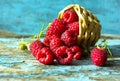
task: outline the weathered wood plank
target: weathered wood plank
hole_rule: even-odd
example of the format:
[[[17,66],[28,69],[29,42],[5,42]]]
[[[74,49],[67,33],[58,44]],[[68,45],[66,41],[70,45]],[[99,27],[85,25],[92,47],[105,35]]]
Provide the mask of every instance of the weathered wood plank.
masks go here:
[[[18,44],[20,40],[19,38],[0,38],[0,81],[13,81],[11,80],[20,81],[27,81],[25,80],[34,81],[55,81],[62,81],[62,80],[66,81],[70,80],[70,81],[74,80],[75,81],[84,81],[82,80],[90,81],[94,80],[95,81],[119,81],[120,79],[120,44],[120,40],[108,40],[109,41],[109,45],[111,48],[113,52],[114,56],[109,58],[107,63],[106,66],[102,67],[98,67],[93,65],[91,62],[90,58],[82,59],[84,60],[73,61],[71,65],[67,66],[63,65],[59,65],[56,63],[52,65],[43,65],[38,62],[30,53],[29,51],[22,51],[18,49]],[[26,41],[29,39],[25,39]],[[117,44],[116,42],[117,41]],[[115,42],[115,45],[114,43]]]

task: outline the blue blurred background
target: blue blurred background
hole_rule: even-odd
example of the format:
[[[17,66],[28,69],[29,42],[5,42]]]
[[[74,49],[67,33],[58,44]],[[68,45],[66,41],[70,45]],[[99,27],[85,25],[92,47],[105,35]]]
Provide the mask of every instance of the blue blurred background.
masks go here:
[[[102,34],[115,34],[120,35],[120,29],[119,31],[120,25],[120,0],[0,0],[0,30],[5,31],[7,31],[18,34],[31,35],[37,34],[39,31],[43,23],[47,23],[51,22],[54,18],[57,18],[57,15],[59,11],[65,7],[70,4],[79,4],[89,10],[97,16],[100,21],[102,25]]]

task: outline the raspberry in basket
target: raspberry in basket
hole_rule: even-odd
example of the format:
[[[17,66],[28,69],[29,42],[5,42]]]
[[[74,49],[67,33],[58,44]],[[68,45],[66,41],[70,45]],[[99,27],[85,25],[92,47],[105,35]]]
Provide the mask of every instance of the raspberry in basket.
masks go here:
[[[55,19],[51,24],[49,28],[47,29],[46,34],[47,36],[58,35],[60,36],[66,29],[66,27],[64,21],[59,19]]]
[[[77,32],[70,30],[66,30],[61,36],[61,40],[65,42],[64,43],[68,46],[76,45],[77,43]]]
[[[67,23],[72,23],[73,22],[78,21],[78,17],[74,10],[69,9],[71,10],[66,10],[63,14],[63,20]]]

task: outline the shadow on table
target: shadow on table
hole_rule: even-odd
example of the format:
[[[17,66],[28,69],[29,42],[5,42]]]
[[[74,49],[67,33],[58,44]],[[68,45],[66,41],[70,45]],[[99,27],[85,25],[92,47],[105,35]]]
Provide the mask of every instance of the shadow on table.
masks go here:
[[[113,56],[108,58],[108,60],[106,64],[106,66],[111,67],[116,66],[120,66],[120,45],[113,45],[111,46],[110,47],[111,51],[113,55]]]
[[[113,45],[111,46],[110,47],[110,48],[113,54],[113,57],[120,57],[120,45]]]
[[[113,56],[108,58],[108,60],[106,64],[104,67],[120,66],[120,45],[112,45],[112,46],[109,46],[113,54]],[[80,60],[73,60],[73,62],[70,65],[67,65],[67,66],[81,66],[81,65],[86,65],[87,66],[87,65],[93,65],[91,59],[89,57],[88,58],[84,58]],[[56,62],[53,64],[54,65],[56,66],[56,65],[60,65]],[[66,66],[66,65],[65,66]]]

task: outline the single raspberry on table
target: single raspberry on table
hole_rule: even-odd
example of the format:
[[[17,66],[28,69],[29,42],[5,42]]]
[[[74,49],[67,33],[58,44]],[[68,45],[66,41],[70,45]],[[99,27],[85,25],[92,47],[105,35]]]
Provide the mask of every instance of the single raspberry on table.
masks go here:
[[[69,49],[69,48],[65,46],[62,46],[58,48],[55,52],[56,60],[57,60],[59,64],[67,65],[71,63],[73,58],[73,55],[71,49]]]
[[[93,49],[92,48],[91,55],[92,63],[97,66],[101,66],[105,65],[105,64],[107,60],[108,55],[106,50],[104,49],[106,48],[101,47],[97,47]]]
[[[68,46],[72,46],[77,44],[77,33],[74,31],[70,30],[66,30],[61,36],[61,40]]]
[[[57,37],[53,39],[52,39],[50,43],[50,48],[54,53],[56,50],[56,49],[65,44],[63,42],[61,39]]]
[[[79,33],[79,25],[78,21],[71,23],[67,25],[68,29],[68,30],[72,30],[76,32],[78,35]]]
[[[50,49],[49,47],[45,47],[43,48],[37,52],[36,58],[40,63],[48,65],[53,63],[54,59],[54,57],[53,53]]]
[[[46,30],[46,34],[47,36],[58,35],[60,36],[66,29],[66,26],[63,20],[57,19],[55,19],[51,24],[49,28]]]
[[[71,23],[77,21],[78,21],[78,17],[75,11],[70,9],[71,10],[67,10],[64,12],[62,17],[65,22],[67,23]]]
[[[31,53],[32,53],[34,57],[36,57],[38,50],[43,48],[44,47],[46,46],[38,39],[34,41],[29,45],[31,46],[29,46]]]
[[[74,56],[73,57],[74,59],[79,60],[81,58],[82,54],[82,49],[78,46],[73,46],[69,48],[71,49]]]

